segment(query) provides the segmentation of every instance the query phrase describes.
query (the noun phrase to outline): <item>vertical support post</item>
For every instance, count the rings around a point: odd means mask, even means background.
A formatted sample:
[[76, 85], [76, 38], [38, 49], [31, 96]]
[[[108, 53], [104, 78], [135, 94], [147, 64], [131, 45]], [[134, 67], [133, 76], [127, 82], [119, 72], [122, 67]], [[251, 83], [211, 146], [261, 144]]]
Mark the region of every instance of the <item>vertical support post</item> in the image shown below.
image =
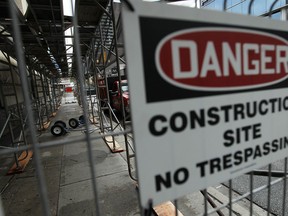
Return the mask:
[[36, 114], [37, 112], [37, 117], [36, 121], [38, 125], [39, 130], [43, 124], [43, 122], [41, 116], [41, 103], [38, 89], [37, 80], [37, 75], [35, 70], [31, 69], [29, 70], [31, 70], [30, 74], [32, 81], [31, 80], [31, 85], [33, 85], [32, 90], [33, 88], [34, 103], [37, 105], [32, 109], [35, 109]]
[[12, 19], [13, 36], [15, 45], [16, 55], [19, 71], [21, 81], [24, 94], [24, 98], [25, 106], [28, 117], [28, 125], [30, 129], [32, 145], [33, 145], [34, 156], [38, 183], [39, 188], [42, 207], [43, 213], [44, 216], [50, 216], [50, 211], [47, 192], [46, 184], [43, 171], [43, 168], [40, 157], [40, 151], [39, 144], [37, 141], [35, 123], [34, 117], [31, 109], [30, 108], [32, 102], [30, 98], [28, 81], [26, 72], [26, 68], [25, 57], [24, 58], [22, 39], [15, 7], [16, 7], [14, 1], [9, 1], [9, 6]]
[[94, 97], [92, 102], [91, 100], [91, 111], [93, 122], [94, 123], [95, 123], [96, 115], [97, 112], [95, 112], [94, 107], [94, 106], [96, 103], [98, 107], [97, 108], [99, 111], [99, 90], [97, 84], [97, 78], [96, 80], [97, 75], [95, 65], [95, 39], [93, 38], [91, 45], [92, 49], [90, 53], [89, 60], [91, 65], [89, 66], [91, 67], [93, 80], [92, 79], [93, 86], [95, 90], [96, 95], [98, 102], [97, 104], [96, 102], [96, 98]]
[[55, 87], [55, 78], [51, 78], [53, 79], [50, 79], [50, 83], [52, 91], [51, 90], [52, 95], [52, 99], [51, 97], [52, 103], [52, 113], [54, 113], [56, 111], [57, 107], [57, 99]]
[[[24, 120], [24, 118], [21, 112], [19, 101], [17, 93], [16, 85], [14, 76], [13, 72], [13, 68], [11, 64], [10, 57], [6, 54], [3, 52], [2, 52], [5, 57], [6, 58], [9, 65], [9, 69], [12, 82], [13, 86], [13, 90], [16, 103], [16, 108], [20, 126], [23, 133], [24, 134], [25, 132], [24, 128], [25, 126], [23, 118]], [[9, 129], [13, 148], [18, 146], [15, 146], [15, 141], [14, 130], [12, 125], [10, 121], [9, 122]], [[18, 154], [16, 151], [14, 154], [14, 157], [17, 169], [19, 167]], [[26, 137], [24, 136], [23, 137], [23, 142], [26, 146], [27, 144]], [[6, 110], [8, 110], [7, 104], [5, 103]], [[4, 101], [6, 101], [5, 99]]]
[[[117, 69], [119, 81], [119, 86], [121, 97], [121, 107], [123, 118], [122, 124], [124, 129], [125, 131], [126, 129], [126, 115], [122, 93], [122, 88], [121, 79], [120, 68], [119, 57], [118, 48], [117, 31], [115, 21], [116, 21], [115, 16], [113, 4], [113, 0], [111, 0], [112, 19], [113, 29], [114, 34], [115, 52]], [[125, 132], [124, 137], [126, 152], [127, 162], [128, 166], [128, 170], [130, 178], [136, 180], [133, 176], [132, 174], [130, 156], [129, 147], [128, 143], [129, 143], [127, 134]]]
[[286, 208], [287, 204], [286, 206], [286, 200], [287, 184], [287, 165], [288, 161], [287, 158], [288, 160], [287, 156], [284, 160], [284, 170], [283, 185], [283, 197], [282, 208], [282, 212], [283, 216], [285, 216]]
[[117, 35], [117, 31], [115, 21], [115, 16], [113, 4], [113, 0], [111, 0], [111, 6], [112, 20], [113, 30], [114, 38], [113, 36], [114, 42], [115, 51], [116, 59], [116, 64], [118, 75], [119, 87], [121, 98], [121, 107], [123, 118], [123, 128], [126, 129], [125, 121], [126, 117], [125, 109], [124, 107], [124, 103], [122, 95], [122, 86], [121, 79], [120, 66], [119, 59], [118, 46]]
[[232, 181], [230, 178], [229, 183], [229, 216], [232, 216], [232, 208], [233, 210], [232, 205], [232, 190], [233, 184], [232, 186]]
[[[101, 57], [102, 63], [104, 67], [103, 66], [103, 71], [106, 88], [107, 101], [107, 105], [109, 104], [110, 106], [110, 99], [109, 90], [109, 86], [106, 71], [105, 65], [106, 67], [106, 62], [104, 54], [104, 49], [105, 48], [101, 47]], [[109, 113], [109, 123], [110, 131], [114, 130], [113, 129], [113, 124], [112, 115], [110, 107], [108, 106], [106, 107], [109, 107], [108, 111]], [[99, 30], [100, 34], [101, 45], [103, 45], [103, 41], [102, 26], [100, 22], [99, 26]], [[114, 151], [116, 149], [115, 140], [115, 138], [112, 134], [112, 139], [113, 147]]]
[[271, 199], [271, 170], [272, 166], [270, 163], [268, 166], [268, 193], [267, 208], [267, 215], [269, 216], [270, 214], [270, 210], [271, 208], [270, 209], [271, 205], [270, 207], [271, 202], [270, 197]]
[[[72, 11], [74, 11], [74, 15], [72, 21], [74, 28], [74, 45], [76, 57], [76, 61], [77, 73], [79, 80], [80, 89], [83, 108], [85, 122], [88, 122], [87, 115], [88, 114], [87, 109], [88, 109], [87, 105], [87, 101], [85, 100], [84, 87], [84, 82], [83, 69], [81, 59], [81, 52], [79, 42], [80, 44], [80, 39], [78, 29], [78, 23], [77, 19], [78, 17], [78, 13], [77, 8], [72, 7]], [[86, 135], [87, 148], [87, 151], [90, 168], [91, 174], [93, 193], [95, 204], [96, 215], [100, 215], [100, 206], [99, 206], [97, 190], [95, 168], [94, 164], [94, 160], [91, 142], [90, 134], [88, 132], [84, 134]], [[86, 131], [89, 131], [88, 124], [85, 124], [85, 127]]]
[[[43, 104], [41, 99], [41, 108], [44, 104], [45, 110], [44, 108], [45, 112], [44, 115], [41, 115], [42, 120], [43, 124], [45, 122], [44, 117], [45, 115], [46, 117], [46, 122], [48, 119], [48, 109], [47, 100], [46, 91], [45, 91], [46, 89], [44, 81], [43, 74], [40, 74], [40, 78], [42, 90], [42, 97], [44, 98], [44, 102]], [[42, 123], [41, 128], [43, 125]]]
[[49, 104], [49, 109], [47, 115], [47, 121], [49, 121], [49, 119], [52, 115], [53, 109], [52, 103], [53, 104], [51, 96], [51, 91], [50, 84], [49, 80], [50, 81], [48, 77], [45, 76], [45, 83], [46, 89], [45, 93], [48, 98]]
[[249, 175], [250, 177], [250, 215], [252, 216], [253, 214], [253, 184], [254, 176], [252, 171]]

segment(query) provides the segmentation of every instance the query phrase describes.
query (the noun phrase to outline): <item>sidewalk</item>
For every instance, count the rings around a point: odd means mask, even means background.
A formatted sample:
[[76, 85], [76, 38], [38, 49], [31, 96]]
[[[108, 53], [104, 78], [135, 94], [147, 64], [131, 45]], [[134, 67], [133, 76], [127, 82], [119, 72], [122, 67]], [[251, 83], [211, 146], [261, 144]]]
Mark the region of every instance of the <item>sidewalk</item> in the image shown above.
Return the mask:
[[[48, 192], [51, 215], [68, 216], [87, 216], [96, 215], [95, 210], [95, 204], [91, 180], [91, 171], [89, 166], [86, 142], [72, 143], [68, 142], [85, 135], [81, 129], [72, 130], [64, 136], [56, 137], [51, 134], [49, 129], [43, 132], [39, 138], [39, 143], [43, 143], [53, 140], [65, 140], [68, 144], [42, 149], [41, 152], [43, 170], [45, 174]], [[129, 177], [125, 151], [120, 153], [111, 153], [103, 139], [93, 139], [93, 136], [100, 135], [95, 125], [91, 125], [94, 132], [90, 134], [92, 139], [92, 148], [94, 160], [98, 199], [101, 215], [121, 216], [140, 215], [138, 203], [138, 196], [134, 181]], [[7, 183], [9, 183], [1, 197], [6, 216], [29, 216], [42, 215], [36, 171], [33, 157], [23, 173], [12, 176], [5, 176]], [[180, 214], [187, 215], [198, 215], [203, 213], [204, 209], [204, 199], [202, 193], [198, 192], [178, 199], [177, 206]], [[67, 125], [70, 118], [78, 118], [82, 113], [81, 109], [77, 103], [63, 103], [51, 123], [50, 128], [56, 120], [63, 120]], [[213, 201], [218, 205], [229, 202], [223, 187], [221, 191], [212, 187], [207, 192], [213, 195]], [[238, 204], [233, 205], [233, 215], [249, 215], [249, 206], [242, 202]], [[266, 215], [265, 211], [257, 207], [257, 211], [254, 215]], [[228, 215], [227, 209], [222, 210], [224, 215]], [[120, 139], [119, 143], [123, 145]], [[219, 215], [215, 213], [210, 215]]]
[[[91, 172], [88, 160], [86, 142], [81, 142], [73, 144], [67, 144], [55, 147], [46, 148], [41, 150], [42, 162], [44, 173], [45, 173], [51, 212], [51, 215], [72, 216], [86, 216], [95, 215], [95, 206], [91, 181]], [[93, 152], [97, 186], [97, 192], [101, 215], [138, 215], [139, 213], [137, 193], [134, 182], [128, 177], [127, 164], [122, 154], [112, 154], [102, 139], [92, 140], [92, 146]], [[35, 171], [35, 165], [32, 159], [26, 168], [25, 172], [20, 174], [5, 177], [7, 182], [10, 182], [1, 197], [6, 216], [14, 216], [42, 215], [37, 179]], [[71, 104], [62, 104], [55, 118], [53, 119], [52, 124], [57, 120], [62, 120], [68, 124], [68, 120], [73, 117], [77, 117], [81, 115], [81, 109], [77, 103]], [[52, 140], [64, 140], [68, 141], [85, 135], [81, 130], [74, 130], [61, 137], [56, 137], [51, 134], [49, 129], [42, 133], [38, 140], [42, 143]], [[94, 133], [99, 134], [96, 130]]]

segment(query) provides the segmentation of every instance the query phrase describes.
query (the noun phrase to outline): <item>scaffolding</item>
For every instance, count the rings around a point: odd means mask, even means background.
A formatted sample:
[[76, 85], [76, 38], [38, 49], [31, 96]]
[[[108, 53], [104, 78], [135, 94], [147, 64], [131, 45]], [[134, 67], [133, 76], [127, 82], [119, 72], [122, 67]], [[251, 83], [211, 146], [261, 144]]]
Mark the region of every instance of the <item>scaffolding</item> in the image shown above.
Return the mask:
[[[0, 85], [0, 114], [1, 118], [0, 137], [0, 162], [9, 160], [9, 163], [14, 164], [12, 169], [2, 171], [2, 175], [11, 174], [10, 182], [16, 173], [22, 173], [33, 154], [43, 215], [51, 215], [48, 198], [48, 194], [40, 151], [57, 146], [65, 146], [82, 141], [85, 141], [90, 169], [93, 199], [96, 215], [102, 215], [101, 211], [95, 163], [92, 149], [94, 140], [103, 139], [113, 154], [125, 151], [129, 176], [137, 184], [137, 176], [135, 160], [135, 149], [131, 125], [130, 104], [124, 101], [122, 86], [127, 79], [125, 54], [123, 43], [121, 16], [121, 7], [124, 5], [133, 10], [133, 3], [125, 0], [122, 4], [117, 4], [107, 0], [93, 1], [95, 0], [76, 1], [73, 16], [67, 16], [62, 13], [63, 2], [54, 0], [44, 1], [29, 0], [26, 7], [21, 8], [13, 1], [6, 1], [0, 3], [1, 14], [0, 27], [1, 50]], [[233, 214], [233, 205], [242, 200], [249, 200], [250, 215], [253, 215], [254, 194], [267, 189], [267, 203], [265, 207], [269, 216], [271, 209], [271, 186], [282, 182], [284, 189], [281, 205], [283, 216], [287, 210], [286, 204], [287, 158], [283, 161], [284, 169], [280, 171], [273, 170], [273, 165], [269, 165], [267, 170], [254, 170], [248, 174], [250, 187], [249, 191], [234, 198], [233, 179], [226, 183], [228, 198], [227, 202], [218, 204], [210, 189], [201, 190], [204, 200], [202, 215], [208, 215], [213, 214], [224, 215], [222, 211], [226, 209], [228, 216]], [[55, 140], [39, 144], [39, 138], [43, 131], [50, 129], [57, 112], [62, 103], [65, 89], [61, 82], [63, 76], [75, 79], [74, 95], [82, 109], [80, 125], [84, 126], [80, 130], [84, 132], [85, 137], [72, 140]], [[116, 111], [112, 98], [113, 93], [111, 87], [113, 83], [119, 83], [119, 107]], [[140, 206], [141, 215], [160, 215], [158, 207], [152, 205], [147, 208]], [[255, 176], [268, 176], [267, 185], [255, 188]], [[178, 210], [180, 200], [174, 200], [172, 206], [174, 212], [170, 212], [170, 215], [182, 215]], [[74, 35], [66, 35], [65, 31], [73, 28]], [[273, 8], [277, 1], [274, 1], [271, 5], [268, 15], [272, 14]], [[250, 15], [254, 0], [249, 0], [249, 13]], [[98, 129], [92, 129], [87, 122], [91, 122]], [[223, 10], [227, 11], [227, 0], [223, 4]], [[73, 40], [73, 45], [66, 43], [65, 39]], [[100, 132], [97, 136], [90, 136], [93, 131]], [[6, 186], [1, 189], [0, 195], [5, 192]], [[165, 4], [171, 1], [163, 1], [158, 4]], [[208, 205], [212, 205], [213, 209], [208, 209]], [[119, 144], [124, 143], [124, 150]], [[73, 48], [73, 53], [67, 53]], [[196, 0], [195, 5], [200, 3]], [[276, 181], [271, 179], [277, 177]], [[26, 12], [22, 12], [26, 8]]]

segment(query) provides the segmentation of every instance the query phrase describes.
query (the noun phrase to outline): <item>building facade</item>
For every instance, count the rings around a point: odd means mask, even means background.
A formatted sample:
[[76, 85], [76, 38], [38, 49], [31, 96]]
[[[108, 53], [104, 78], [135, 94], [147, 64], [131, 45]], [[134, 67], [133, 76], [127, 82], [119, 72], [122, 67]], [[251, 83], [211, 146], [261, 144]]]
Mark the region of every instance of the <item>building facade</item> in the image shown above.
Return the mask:
[[[270, 9], [275, 0], [254, 0], [251, 9], [251, 15], [260, 16], [269, 16]], [[226, 11], [236, 13], [244, 14], [248, 14], [249, 9], [249, 5], [251, 1], [252, 0], [227, 0]], [[286, 12], [288, 4], [288, 0], [278, 0], [273, 7], [271, 13], [272, 11], [271, 17], [272, 19], [283, 20], [287, 20], [287, 12]], [[201, 0], [200, 5], [201, 8], [206, 8], [218, 10], [223, 10], [223, 8], [224, 0]]]

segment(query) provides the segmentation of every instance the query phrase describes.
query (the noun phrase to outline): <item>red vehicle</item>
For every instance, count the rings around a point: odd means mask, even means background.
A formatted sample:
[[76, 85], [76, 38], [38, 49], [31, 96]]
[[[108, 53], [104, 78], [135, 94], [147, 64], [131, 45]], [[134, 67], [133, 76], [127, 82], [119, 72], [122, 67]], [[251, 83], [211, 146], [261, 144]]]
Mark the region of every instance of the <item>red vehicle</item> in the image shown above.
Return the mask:
[[[122, 95], [124, 107], [124, 109], [126, 113], [130, 113], [129, 102], [129, 97], [128, 84], [126, 79], [121, 80], [121, 90], [120, 92], [120, 87], [119, 82], [117, 77], [109, 77], [107, 81], [108, 81], [108, 85], [109, 93], [110, 104], [112, 108], [119, 112], [122, 112], [121, 103], [122, 102], [121, 97], [121, 91], [122, 91]], [[103, 107], [105, 105], [104, 101], [107, 100], [106, 88], [101, 88], [100, 91], [100, 100]], [[100, 80], [102, 81], [99, 81], [100, 86], [104, 86], [104, 80]]]
[[124, 107], [125, 112], [128, 113], [130, 112], [129, 105], [129, 96], [128, 85], [127, 80], [122, 80], [121, 83], [121, 90], [120, 92], [120, 88], [119, 81], [115, 81], [113, 84], [112, 89], [110, 92], [110, 100], [112, 107], [113, 108], [118, 111], [121, 112], [122, 110], [121, 105], [122, 101], [121, 96], [121, 91], [122, 91], [122, 95]]

